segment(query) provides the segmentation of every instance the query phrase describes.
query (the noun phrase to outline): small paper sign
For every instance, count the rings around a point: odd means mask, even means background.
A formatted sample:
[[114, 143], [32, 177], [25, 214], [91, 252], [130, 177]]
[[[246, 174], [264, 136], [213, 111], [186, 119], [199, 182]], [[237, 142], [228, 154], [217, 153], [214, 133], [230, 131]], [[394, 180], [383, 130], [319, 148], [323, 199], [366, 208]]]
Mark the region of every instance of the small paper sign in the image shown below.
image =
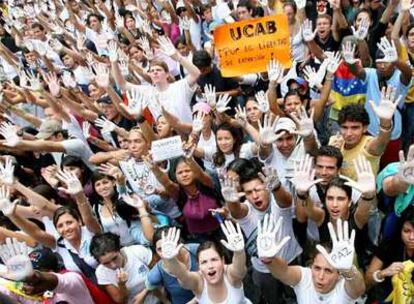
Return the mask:
[[169, 159], [176, 158], [184, 155], [181, 138], [180, 136], [169, 137], [164, 139], [153, 141], [151, 147], [152, 159], [154, 162], [158, 162], [163, 161]]

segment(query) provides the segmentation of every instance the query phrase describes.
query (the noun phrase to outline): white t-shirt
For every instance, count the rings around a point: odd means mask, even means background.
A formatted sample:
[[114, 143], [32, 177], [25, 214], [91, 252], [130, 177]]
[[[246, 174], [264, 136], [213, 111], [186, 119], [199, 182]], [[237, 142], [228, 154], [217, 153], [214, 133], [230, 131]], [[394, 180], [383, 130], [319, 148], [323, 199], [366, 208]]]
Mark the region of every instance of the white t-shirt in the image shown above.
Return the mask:
[[[281, 240], [286, 236], [290, 236], [291, 238], [287, 244], [281, 250], [278, 255], [285, 260], [289, 262], [293, 261], [302, 251], [302, 249], [296, 240], [293, 230], [292, 223], [292, 219], [294, 215], [294, 206], [286, 208], [280, 208], [276, 202], [273, 194], [269, 196], [270, 202], [270, 213], [276, 223], [279, 217], [283, 217], [282, 223], [277, 235], [277, 239]], [[264, 273], [269, 273], [268, 269], [254, 253], [257, 252], [256, 246], [257, 232], [257, 228], [259, 221], [262, 221], [265, 215], [269, 210], [265, 212], [260, 211], [254, 208], [249, 202], [244, 202], [248, 209], [247, 215], [244, 218], [237, 220], [247, 239], [246, 246], [248, 252], [251, 256], [252, 266], [258, 271]]]
[[[311, 239], [319, 242], [319, 232], [317, 224], [312, 220], [309, 219], [308, 222], [307, 229], [307, 233], [308, 235]], [[322, 206], [322, 203], [317, 192], [317, 190], [316, 186], [312, 186], [309, 190], [309, 196], [311, 200], [315, 206], [320, 207]], [[357, 191], [356, 189], [352, 188], [352, 203], [355, 204], [357, 203], [361, 195], [361, 192]]]
[[106, 55], [108, 55], [107, 44], [109, 40], [111, 40], [115, 39], [114, 33], [108, 28], [103, 28], [100, 33], [96, 32], [90, 28], [86, 27], [85, 31], [85, 35], [87, 39], [91, 40], [95, 45], [99, 56]]
[[88, 230], [84, 225], [81, 229], [81, 238], [79, 250], [76, 250], [67, 240], [63, 239], [64, 248], [57, 246], [54, 250], [61, 255], [66, 269], [79, 272], [82, 272], [75, 263], [71, 255], [68, 251], [69, 250], [78, 255], [82, 259], [90, 266], [94, 269], [97, 265], [97, 262], [90, 252], [90, 246], [92, 238], [94, 234]]
[[69, 139], [62, 141], [63, 146], [66, 154], [80, 158], [91, 170], [95, 170], [96, 167], [89, 162], [89, 158], [93, 155], [93, 153], [90, 148], [89, 145], [85, 145], [85, 144], [82, 140], [75, 138], [73, 139]]
[[[209, 138], [207, 139], [204, 138], [203, 134], [201, 134], [197, 147], [202, 148], [207, 155], [215, 155], [213, 154], [217, 152], [216, 140], [215, 135], [212, 131], [211, 134]], [[204, 158], [203, 160], [204, 166], [207, 169], [214, 170], [214, 165], [212, 161], [208, 159]]]
[[[145, 282], [149, 269], [149, 265], [152, 259], [152, 253], [150, 249], [140, 245], [131, 246], [122, 248], [121, 251], [126, 257], [127, 261], [124, 269], [128, 274], [128, 280], [126, 284], [128, 291], [128, 303], [134, 303], [134, 297], [145, 288]], [[113, 270], [102, 265], [99, 265], [96, 270], [96, 275], [99, 285], [111, 285], [118, 286], [117, 279], [116, 270]], [[144, 304], [152, 304], [158, 303], [158, 299], [150, 293], [145, 299]]]
[[346, 292], [345, 287], [345, 279], [340, 279], [337, 283], [335, 287], [330, 293], [324, 294], [318, 293], [315, 289], [312, 280], [311, 268], [307, 268], [301, 267], [301, 279], [299, 283], [295, 286], [293, 286], [296, 296], [298, 304], [353, 304], [356, 300], [351, 298]]
[[[158, 95], [158, 99], [161, 105], [169, 112], [174, 115], [182, 121], [186, 123], [192, 123], [192, 114], [190, 104], [193, 95], [195, 90], [195, 86], [191, 88], [187, 79], [182, 79], [170, 84], [166, 90], [162, 91], [158, 90], [156, 87], [152, 87], [141, 85], [134, 85], [130, 83], [127, 84], [127, 89], [138, 89], [143, 95], [150, 96], [156, 94]], [[161, 113], [156, 109], [149, 106], [149, 107], [154, 118], [157, 119]]]

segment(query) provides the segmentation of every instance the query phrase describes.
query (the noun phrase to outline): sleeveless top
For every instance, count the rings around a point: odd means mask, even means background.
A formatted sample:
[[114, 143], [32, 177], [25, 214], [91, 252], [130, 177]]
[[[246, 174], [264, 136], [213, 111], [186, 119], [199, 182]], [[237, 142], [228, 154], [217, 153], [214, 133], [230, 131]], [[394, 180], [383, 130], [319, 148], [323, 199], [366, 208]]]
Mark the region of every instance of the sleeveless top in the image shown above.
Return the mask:
[[251, 304], [251, 301], [249, 299], [245, 298], [244, 293], [243, 285], [242, 284], [240, 288], [233, 287], [229, 281], [228, 281], [226, 273], [227, 273], [227, 266], [225, 266], [224, 278], [224, 282], [226, 286], [227, 292], [227, 296], [225, 300], [221, 302], [217, 303], [211, 301], [208, 295], [208, 284], [204, 278], [203, 279], [204, 283], [204, 287], [200, 297], [196, 297], [199, 304]]

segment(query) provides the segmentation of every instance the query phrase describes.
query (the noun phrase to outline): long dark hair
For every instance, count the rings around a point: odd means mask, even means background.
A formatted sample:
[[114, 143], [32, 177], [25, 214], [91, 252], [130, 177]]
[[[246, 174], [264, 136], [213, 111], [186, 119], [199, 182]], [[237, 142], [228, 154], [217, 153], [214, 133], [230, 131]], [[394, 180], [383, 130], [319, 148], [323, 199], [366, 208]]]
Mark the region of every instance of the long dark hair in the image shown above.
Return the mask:
[[[234, 140], [233, 151], [234, 155], [235, 153], [235, 158], [238, 158], [240, 152], [241, 144], [241, 139], [242, 137], [240, 132], [238, 129], [234, 128], [227, 123], [222, 123], [224, 124], [219, 125], [216, 131], [216, 137], [219, 130], [220, 131], [221, 130], [230, 132]], [[217, 144], [217, 151], [213, 156], [213, 162], [216, 167], [220, 167], [224, 165], [225, 163], [225, 156], [223, 152], [219, 150], [218, 142]]]
[[[216, 200], [220, 205], [220, 196], [216, 189], [208, 187], [204, 185], [200, 182], [196, 180], [195, 184], [198, 190], [203, 194]], [[187, 161], [185, 157], [181, 157], [174, 159], [170, 162], [170, 166], [169, 175], [170, 179], [178, 184], [177, 182], [176, 173], [177, 166], [181, 163]], [[177, 202], [178, 207], [182, 210], [188, 198], [187, 194], [181, 186], [179, 188], [179, 193], [178, 197]], [[204, 171], [204, 165], [200, 160], [195, 158], [195, 160]]]

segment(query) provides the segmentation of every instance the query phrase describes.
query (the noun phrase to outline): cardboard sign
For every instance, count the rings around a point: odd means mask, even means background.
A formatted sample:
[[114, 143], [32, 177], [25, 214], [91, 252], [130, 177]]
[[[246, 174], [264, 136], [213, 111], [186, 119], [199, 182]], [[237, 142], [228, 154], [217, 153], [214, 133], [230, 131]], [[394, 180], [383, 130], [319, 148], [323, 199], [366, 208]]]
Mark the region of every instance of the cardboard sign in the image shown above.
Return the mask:
[[233, 77], [251, 73], [266, 72], [268, 62], [272, 59], [277, 59], [286, 69], [291, 66], [290, 38], [287, 17], [284, 15], [274, 15], [272, 16], [247, 20], [220, 26], [214, 29], [214, 40], [215, 48], [218, 53], [220, 64], [220, 69], [224, 77]]
[[154, 162], [158, 162], [182, 156], [184, 154], [182, 146], [182, 142], [180, 136], [169, 137], [164, 139], [153, 141], [152, 140], [151, 149], [152, 158]]

